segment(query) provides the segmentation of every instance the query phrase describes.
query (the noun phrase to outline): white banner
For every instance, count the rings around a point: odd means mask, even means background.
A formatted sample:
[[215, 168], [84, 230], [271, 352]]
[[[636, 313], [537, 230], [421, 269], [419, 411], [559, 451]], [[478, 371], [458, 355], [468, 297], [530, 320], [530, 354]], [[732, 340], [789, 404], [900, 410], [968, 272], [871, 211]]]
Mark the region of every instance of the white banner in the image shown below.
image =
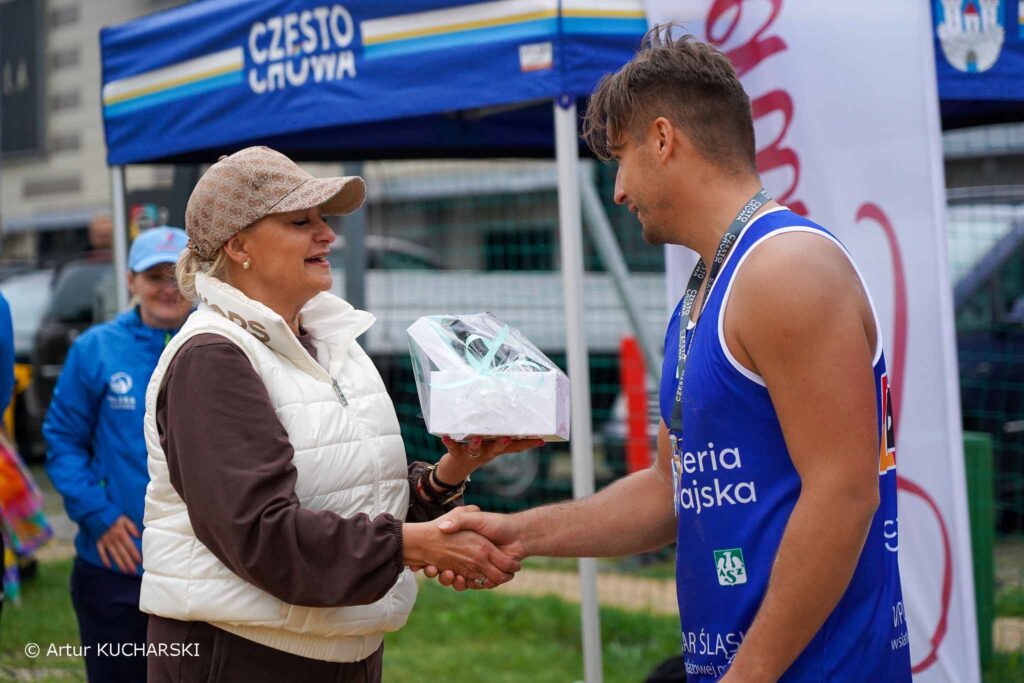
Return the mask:
[[[868, 281], [880, 317], [897, 423], [897, 464], [899, 475], [899, 548], [904, 601], [907, 608], [915, 681], [969, 683], [980, 680], [951, 291], [948, 271], [942, 153], [929, 3], [874, 0], [840, 3], [811, 0], [646, 0], [650, 23], [673, 20], [730, 56], [752, 101], [758, 144], [758, 164], [767, 187], [778, 200], [836, 233], [851, 251]], [[669, 299], [675, 307], [695, 259], [683, 248], [667, 250]]]

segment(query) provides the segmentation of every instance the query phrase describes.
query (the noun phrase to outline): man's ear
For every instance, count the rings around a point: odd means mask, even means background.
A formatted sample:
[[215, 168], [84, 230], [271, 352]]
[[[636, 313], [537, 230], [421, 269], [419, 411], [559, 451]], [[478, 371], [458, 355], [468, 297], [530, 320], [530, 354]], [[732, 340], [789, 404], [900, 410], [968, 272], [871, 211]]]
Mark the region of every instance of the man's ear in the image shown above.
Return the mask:
[[658, 158], [663, 162], [667, 162], [675, 150], [676, 140], [676, 128], [671, 121], [664, 117], [657, 117], [652, 125], [654, 135], [655, 148]]

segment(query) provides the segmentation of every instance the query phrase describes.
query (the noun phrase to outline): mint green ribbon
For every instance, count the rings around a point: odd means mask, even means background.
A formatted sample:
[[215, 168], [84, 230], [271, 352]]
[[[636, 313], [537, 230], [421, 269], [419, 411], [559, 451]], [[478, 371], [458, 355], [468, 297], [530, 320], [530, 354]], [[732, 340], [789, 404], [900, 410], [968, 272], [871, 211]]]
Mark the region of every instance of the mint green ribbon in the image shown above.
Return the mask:
[[[519, 368], [536, 368], [545, 369], [536, 362], [526, 358], [519, 358], [491, 367], [496, 354], [511, 332], [509, 325], [504, 325], [494, 339], [488, 339], [479, 335], [471, 335], [463, 342], [465, 363], [470, 367], [473, 375], [464, 379], [448, 383], [429, 383], [432, 388], [444, 389], [455, 388], [476, 382], [483, 378], [492, 376], [497, 377], [513, 371]], [[529, 382], [516, 377], [500, 376], [500, 380], [521, 386], [539, 386], [543, 378], [538, 377], [536, 382]], [[471, 346], [477, 340], [481, 341], [487, 349], [486, 353], [481, 359], [472, 351]]]

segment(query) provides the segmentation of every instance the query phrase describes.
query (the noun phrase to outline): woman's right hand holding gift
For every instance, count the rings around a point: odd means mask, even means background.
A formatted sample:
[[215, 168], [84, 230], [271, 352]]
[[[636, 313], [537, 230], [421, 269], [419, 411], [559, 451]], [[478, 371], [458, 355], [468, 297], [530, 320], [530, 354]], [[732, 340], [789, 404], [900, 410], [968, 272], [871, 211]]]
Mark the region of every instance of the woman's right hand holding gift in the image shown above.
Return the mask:
[[443, 436], [442, 440], [448, 451], [437, 464], [436, 476], [446, 482], [461, 482], [473, 472], [501, 455], [521, 452], [529, 449], [542, 447], [545, 443], [543, 439], [533, 438], [499, 437], [490, 437], [470, 436], [466, 443], [461, 443], [448, 436]]

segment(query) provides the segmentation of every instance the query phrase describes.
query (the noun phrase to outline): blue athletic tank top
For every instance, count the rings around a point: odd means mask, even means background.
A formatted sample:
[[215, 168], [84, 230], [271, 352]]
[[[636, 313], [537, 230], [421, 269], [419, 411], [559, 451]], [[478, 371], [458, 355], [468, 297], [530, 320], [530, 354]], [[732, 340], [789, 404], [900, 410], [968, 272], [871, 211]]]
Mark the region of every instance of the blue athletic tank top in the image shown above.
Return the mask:
[[[676, 510], [678, 515], [677, 589], [687, 681], [702, 683], [718, 680], [728, 668], [765, 595], [777, 549], [801, 488], [764, 380], [734, 360], [723, 339], [724, 310], [735, 275], [747, 255], [762, 241], [785, 232], [800, 231], [821, 234], [849, 255], [829, 231], [782, 207], [757, 216], [744, 230], [725, 261], [695, 328], [686, 366], [679, 454]], [[879, 438], [879, 506], [850, 585], [818, 633], [780, 680], [787, 682], [910, 682], [909, 646], [897, 562], [897, 493], [892, 413], [881, 335], [876, 315], [877, 345], [874, 362]], [[668, 325], [660, 391], [660, 413], [668, 426], [676, 394], [681, 301]]]

